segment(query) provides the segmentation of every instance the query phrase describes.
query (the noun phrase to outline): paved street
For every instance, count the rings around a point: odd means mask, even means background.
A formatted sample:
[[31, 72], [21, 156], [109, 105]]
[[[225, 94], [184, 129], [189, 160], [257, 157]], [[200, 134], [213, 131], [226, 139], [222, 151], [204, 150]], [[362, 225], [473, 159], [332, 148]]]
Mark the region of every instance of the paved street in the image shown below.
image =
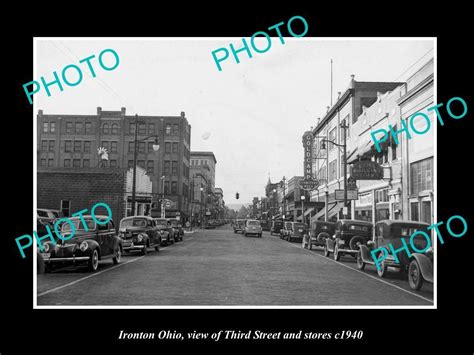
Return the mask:
[[321, 250], [306, 250], [298, 243], [289, 243], [265, 231], [262, 238], [245, 237], [241, 234], [234, 234], [229, 224], [212, 230], [202, 230], [184, 236], [184, 242], [163, 248], [158, 252], [150, 252], [145, 257], [134, 254], [124, 255], [120, 264], [115, 266], [110, 259], [102, 261], [96, 274], [84, 268], [65, 268], [49, 274], [38, 275], [38, 305], [224, 305], [271, 305], [317, 305], [432, 305], [433, 285], [424, 285], [420, 292], [410, 291], [407, 280], [395, 271], [389, 273], [387, 279], [379, 280], [373, 267], [369, 266], [362, 272], [356, 269], [355, 259], [343, 256], [340, 263], [324, 257]]

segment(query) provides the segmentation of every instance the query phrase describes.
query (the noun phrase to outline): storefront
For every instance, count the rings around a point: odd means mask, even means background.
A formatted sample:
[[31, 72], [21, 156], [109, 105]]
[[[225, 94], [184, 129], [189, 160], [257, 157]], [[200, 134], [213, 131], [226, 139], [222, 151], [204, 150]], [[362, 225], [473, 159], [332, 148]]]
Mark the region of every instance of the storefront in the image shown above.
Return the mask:
[[[135, 198], [135, 210], [136, 215], [150, 215], [151, 213], [152, 195], [150, 194], [137, 194]], [[132, 208], [132, 196], [131, 194], [127, 194], [126, 205], [127, 217], [133, 215], [131, 214]]]

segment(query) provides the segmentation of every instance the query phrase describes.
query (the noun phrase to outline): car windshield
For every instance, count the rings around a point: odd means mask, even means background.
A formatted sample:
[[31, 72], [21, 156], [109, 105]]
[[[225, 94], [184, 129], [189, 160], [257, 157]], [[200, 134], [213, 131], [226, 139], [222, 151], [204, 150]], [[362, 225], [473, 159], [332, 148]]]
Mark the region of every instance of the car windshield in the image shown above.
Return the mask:
[[157, 219], [155, 220], [157, 224], [166, 226], [168, 221], [165, 219]]
[[171, 220], [171, 225], [174, 226], [178, 226], [178, 221], [176, 220]]
[[260, 222], [258, 221], [248, 221], [247, 224], [249, 226], [260, 226]]
[[[83, 224], [79, 218], [77, 219], [69, 219], [70, 223], [64, 222], [62, 224], [61, 229], [62, 233], [71, 231], [71, 224], [74, 225], [74, 228], [76, 231], [81, 230], [85, 230], [85, 228]], [[86, 225], [88, 230], [95, 230], [95, 224], [94, 220], [90, 219], [84, 219]]]
[[141, 218], [134, 218], [132, 219], [126, 219], [122, 220], [120, 224], [120, 228], [135, 227], [144, 227], [147, 225], [147, 221], [145, 219]]
[[363, 231], [367, 232], [368, 230], [368, 226], [354, 225], [350, 225], [349, 228], [351, 230]]
[[296, 223], [294, 224], [295, 228], [302, 229], [307, 229], [307, 228], [306, 224], [300, 223]]
[[42, 211], [38, 210], [37, 213], [38, 216], [41, 217], [48, 217], [48, 213], [46, 211]]
[[414, 233], [420, 229], [416, 228], [401, 228], [401, 236], [410, 236]]

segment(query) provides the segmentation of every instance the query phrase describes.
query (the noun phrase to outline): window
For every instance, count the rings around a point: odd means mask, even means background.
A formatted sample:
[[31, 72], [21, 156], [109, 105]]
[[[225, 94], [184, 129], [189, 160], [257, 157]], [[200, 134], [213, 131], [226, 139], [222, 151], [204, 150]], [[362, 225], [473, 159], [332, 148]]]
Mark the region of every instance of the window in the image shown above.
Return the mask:
[[131, 134], [135, 134], [136, 126], [134, 122], [130, 122], [129, 125], [129, 133]]
[[417, 195], [419, 192], [433, 189], [433, 181], [432, 177], [433, 165], [433, 159], [429, 158], [415, 163], [412, 163], [410, 169], [411, 175], [410, 173], [411, 180], [410, 182], [411, 188], [410, 190], [412, 195]]
[[45, 167], [46, 165], [46, 160], [47, 159], [43, 158], [40, 160], [40, 166]]
[[168, 161], [165, 161], [164, 164], [164, 174], [169, 174], [170, 172], [170, 163], [172, 162]]
[[138, 134], [143, 135], [147, 134], [146, 133], [146, 125], [143, 123], [139, 123], [138, 128]]
[[111, 132], [113, 135], [117, 135], [119, 131], [119, 127], [118, 124], [114, 124], [116, 123], [112, 124], [111, 128]]
[[129, 142], [129, 146], [128, 151], [129, 153], [133, 153], [135, 149], [135, 142]]
[[47, 151], [48, 147], [48, 141], [46, 140], [42, 140], [41, 145], [41, 150], [43, 151]]
[[177, 174], [177, 172], [178, 162], [176, 161], [172, 161], [172, 174]]
[[50, 122], [50, 132], [53, 133], [55, 132], [55, 122]]
[[109, 126], [106, 122], [105, 124], [103, 124], [102, 128], [102, 132], [104, 135], [108, 135], [110, 133]]
[[54, 160], [52, 159], [48, 159], [48, 167], [53, 167], [54, 165]]
[[82, 145], [82, 141], [74, 141], [74, 152], [81, 152]]
[[90, 160], [88, 159], [84, 159], [83, 162], [83, 167], [86, 168], [90, 167]]
[[109, 150], [109, 142], [107, 141], [102, 141], [101, 143], [101, 147], [105, 148], [108, 152]]
[[[329, 136], [328, 139], [329, 141], [337, 143], [336, 140], [336, 127], [329, 132]], [[335, 145], [331, 143], [328, 143], [328, 150], [330, 151], [334, 149]]]
[[75, 125], [75, 133], [82, 133], [82, 122], [76, 122]]
[[138, 152], [143, 153], [145, 153], [145, 147], [146, 143], [144, 142], [139, 142], [138, 148]]
[[66, 125], [66, 133], [72, 133], [73, 129], [73, 123], [71, 122], [67, 122]]
[[71, 167], [71, 160], [69, 159], [64, 159], [64, 167]]
[[419, 221], [419, 215], [418, 206], [418, 202], [413, 202], [411, 203], [410, 204], [411, 216], [411, 220], [414, 221]]
[[[397, 145], [394, 140], [392, 135], [390, 135], [390, 143], [392, 155], [391, 160], [392, 158], [392, 161], [397, 159]], [[397, 124], [395, 124], [393, 128], [393, 131], [397, 132]]]
[[60, 207], [61, 212], [62, 212], [64, 217], [69, 217], [70, 215], [70, 206], [71, 208], [70, 200], [61, 200]]
[[422, 201], [421, 208], [422, 206], [422, 221], [431, 225], [432, 224], [432, 220], [431, 215], [432, 215], [431, 210], [431, 201]]
[[166, 130], [165, 134], [170, 135], [171, 133], [171, 124], [166, 124]]
[[128, 166], [129, 170], [131, 168], [133, 168], [134, 164], [134, 160], [128, 160]]
[[86, 134], [91, 133], [92, 123], [90, 122], [86, 122], [85, 125], [85, 132]]
[[179, 135], [179, 124], [173, 124], [173, 135]]
[[118, 151], [118, 142], [116, 141], [111, 141], [110, 144], [110, 152], [115, 153], [119, 152]]
[[65, 143], [65, 152], [72, 152], [72, 141], [68, 140], [66, 140]]
[[154, 134], [155, 132], [155, 125], [154, 123], [150, 123], [148, 126], [148, 133], [150, 134]]
[[81, 163], [80, 159], [73, 159], [73, 167], [80, 167], [80, 161]]
[[145, 161], [143, 160], [137, 160], [137, 166], [142, 167], [140, 168], [145, 168]]
[[165, 142], [165, 153], [171, 153], [171, 143], [169, 142]]
[[336, 159], [329, 163], [329, 181], [335, 180], [337, 177], [337, 159]]
[[376, 191], [375, 197], [375, 201], [376, 203], [383, 202], [389, 202], [388, 189], [382, 189], [384, 190], [380, 190]]
[[178, 153], [178, 142], [173, 142], [172, 145], [172, 153]]
[[172, 181], [171, 186], [171, 194], [177, 194], [177, 183], [176, 181]]
[[47, 149], [51, 152], [54, 152], [55, 145], [55, 141], [54, 140], [50, 140], [49, 143], [49, 149]]
[[167, 194], [169, 194], [169, 188], [170, 184], [169, 186], [169, 181], [165, 181], [164, 186], [164, 192], [165, 196]]
[[90, 153], [91, 151], [91, 141], [84, 141], [84, 153]]
[[116, 168], [117, 166], [117, 160], [113, 159], [114, 160], [110, 160], [110, 168]]
[[43, 133], [47, 133], [48, 131], [48, 126], [49, 128], [48, 122], [44, 122], [43, 125]]
[[154, 143], [155, 142], [148, 142], [148, 153], [153, 153], [154, 151], [153, 147]]
[[148, 160], [150, 161], [147, 161], [147, 166], [146, 168], [147, 172], [152, 173], [154, 172], [154, 162], [152, 160]]

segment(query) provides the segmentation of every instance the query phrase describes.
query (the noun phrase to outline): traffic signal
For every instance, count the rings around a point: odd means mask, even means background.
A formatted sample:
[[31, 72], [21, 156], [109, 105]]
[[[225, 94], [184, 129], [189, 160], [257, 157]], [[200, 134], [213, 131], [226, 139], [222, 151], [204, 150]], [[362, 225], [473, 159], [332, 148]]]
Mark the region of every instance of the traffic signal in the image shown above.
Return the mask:
[[236, 195], [236, 199], [239, 199], [239, 193], [237, 191]]

